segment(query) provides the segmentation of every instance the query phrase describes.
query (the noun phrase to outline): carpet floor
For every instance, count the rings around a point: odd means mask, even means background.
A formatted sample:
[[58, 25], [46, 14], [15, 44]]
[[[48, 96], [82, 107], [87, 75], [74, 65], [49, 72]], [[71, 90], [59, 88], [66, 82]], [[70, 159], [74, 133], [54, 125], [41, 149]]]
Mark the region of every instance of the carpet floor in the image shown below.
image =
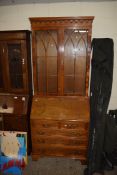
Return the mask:
[[[86, 167], [85, 165], [81, 165], [80, 161], [72, 159], [60, 158], [41, 158], [37, 161], [32, 161], [31, 157], [28, 157], [28, 164], [23, 173], [23, 175], [83, 175], [84, 169]], [[112, 171], [106, 171], [104, 175], [117, 175], [117, 167], [114, 167], [116, 168]], [[100, 175], [96, 173], [95, 173], [95, 175]]]

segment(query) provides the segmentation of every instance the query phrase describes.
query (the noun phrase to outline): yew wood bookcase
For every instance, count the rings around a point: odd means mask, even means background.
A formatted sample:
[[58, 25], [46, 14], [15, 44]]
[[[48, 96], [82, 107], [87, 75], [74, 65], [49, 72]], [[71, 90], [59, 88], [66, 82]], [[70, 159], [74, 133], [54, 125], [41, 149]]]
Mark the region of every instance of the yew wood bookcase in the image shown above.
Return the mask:
[[92, 24], [94, 17], [90, 16], [86, 17], [60, 17], [34, 18], [30, 18], [31, 25], [32, 31], [32, 43], [33, 65], [34, 94], [33, 98], [31, 114], [31, 124], [32, 146], [32, 155], [33, 159], [38, 159], [39, 157], [50, 156], [56, 156], [76, 158], [82, 161], [86, 161], [88, 138], [88, 132], [90, 113], [88, 92], [89, 80], [90, 55], [91, 51], [91, 44]]

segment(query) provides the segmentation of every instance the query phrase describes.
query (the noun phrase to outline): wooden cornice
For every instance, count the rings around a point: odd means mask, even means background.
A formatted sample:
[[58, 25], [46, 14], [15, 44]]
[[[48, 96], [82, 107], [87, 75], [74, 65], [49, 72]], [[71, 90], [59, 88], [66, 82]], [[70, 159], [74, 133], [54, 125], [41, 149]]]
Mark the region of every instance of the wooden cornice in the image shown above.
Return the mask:
[[32, 30], [38, 30], [44, 28], [46, 28], [47, 25], [47, 28], [56, 28], [63, 27], [63, 28], [67, 27], [67, 28], [72, 26], [72, 28], [75, 27], [73, 28], [82, 29], [89, 29], [91, 28], [94, 17], [95, 16], [84, 16], [80, 17], [35, 17], [29, 18], [31, 25]]

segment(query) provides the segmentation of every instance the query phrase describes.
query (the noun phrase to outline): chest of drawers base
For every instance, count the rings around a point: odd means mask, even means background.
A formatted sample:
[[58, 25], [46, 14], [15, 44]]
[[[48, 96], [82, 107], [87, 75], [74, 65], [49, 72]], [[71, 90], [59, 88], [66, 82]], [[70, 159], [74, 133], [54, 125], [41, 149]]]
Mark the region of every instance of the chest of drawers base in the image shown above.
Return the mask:
[[[80, 99], [80, 103], [79, 104], [83, 103], [84, 104], [84, 108], [83, 113], [79, 114], [78, 110], [78, 106], [77, 108], [73, 107], [74, 105], [75, 104], [70, 105], [70, 101], [72, 102], [73, 99], [70, 100], [69, 98], [65, 99], [57, 99], [61, 101], [57, 104], [56, 100], [53, 103], [53, 98], [46, 99], [34, 98], [33, 101], [32, 105], [31, 118], [31, 124], [32, 146], [32, 156], [33, 160], [37, 160], [40, 157], [66, 157], [76, 159], [78, 159], [82, 162], [86, 162], [87, 153], [88, 137], [89, 115], [89, 111], [88, 100], [86, 100]], [[77, 104], [79, 100], [74, 98], [74, 102]], [[85, 112], [87, 115], [84, 116]], [[41, 110], [38, 112], [39, 108]], [[64, 105], [65, 102], [65, 107]]]

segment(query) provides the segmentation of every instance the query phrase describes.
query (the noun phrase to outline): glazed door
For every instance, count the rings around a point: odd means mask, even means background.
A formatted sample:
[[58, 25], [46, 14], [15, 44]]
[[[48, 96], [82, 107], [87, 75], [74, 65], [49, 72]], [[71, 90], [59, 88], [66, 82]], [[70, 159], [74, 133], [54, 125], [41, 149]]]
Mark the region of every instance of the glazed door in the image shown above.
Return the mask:
[[64, 95], [81, 95], [85, 96], [86, 90], [86, 66], [88, 54], [87, 55], [88, 45], [88, 31], [86, 30], [66, 29], [64, 32]]
[[39, 94], [42, 95], [57, 95], [58, 93], [58, 54], [57, 35], [57, 31], [53, 30], [47, 30], [43, 31], [37, 31], [36, 34], [36, 46], [37, 64], [37, 89]]
[[4, 88], [4, 84], [3, 79], [4, 81], [3, 74], [4, 76], [3, 69], [3, 56], [2, 51], [3, 53], [1, 42], [0, 44], [0, 90], [1, 92]]
[[[26, 45], [25, 41], [21, 40], [17, 41], [13, 40], [13, 41], [4, 42], [3, 46], [2, 44], [1, 58], [2, 56], [1, 63], [1, 68], [2, 68], [0, 73], [0, 77], [2, 81], [7, 83], [4, 83], [5, 88], [4, 89], [9, 92], [16, 92], [14, 93], [21, 92], [26, 92], [27, 86], [27, 64], [26, 59], [27, 55], [26, 50]], [[4, 76], [3, 81], [2, 78], [3, 77], [2, 74], [3, 73], [2, 71], [4, 68]], [[0, 85], [1, 87], [3, 83], [1, 83]]]
[[7, 63], [6, 61], [4, 51], [5, 53], [4, 45], [6, 44], [4, 42], [0, 42], [0, 92], [2, 92], [6, 91], [8, 86], [7, 80], [6, 69], [7, 71], [6, 67]]

